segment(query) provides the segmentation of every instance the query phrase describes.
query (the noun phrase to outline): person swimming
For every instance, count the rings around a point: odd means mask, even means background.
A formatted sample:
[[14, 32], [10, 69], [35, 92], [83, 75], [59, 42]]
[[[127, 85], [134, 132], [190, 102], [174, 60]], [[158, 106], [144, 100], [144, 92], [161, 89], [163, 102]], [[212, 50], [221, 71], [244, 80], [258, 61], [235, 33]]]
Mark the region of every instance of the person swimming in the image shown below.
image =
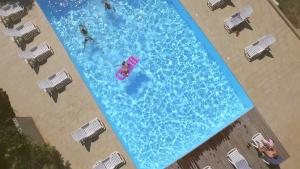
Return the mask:
[[81, 34], [84, 36], [84, 47], [88, 41], [94, 41], [94, 40], [89, 34], [86, 27], [84, 25], [80, 24], [79, 26]]
[[127, 62], [125, 60], [124, 62], [123, 60], [122, 65], [121, 71], [124, 76], [128, 76], [129, 72], [129, 66]]
[[104, 3], [104, 7], [107, 11], [108, 10], [112, 9], [112, 7], [108, 0], [104, 0], [103, 5]]

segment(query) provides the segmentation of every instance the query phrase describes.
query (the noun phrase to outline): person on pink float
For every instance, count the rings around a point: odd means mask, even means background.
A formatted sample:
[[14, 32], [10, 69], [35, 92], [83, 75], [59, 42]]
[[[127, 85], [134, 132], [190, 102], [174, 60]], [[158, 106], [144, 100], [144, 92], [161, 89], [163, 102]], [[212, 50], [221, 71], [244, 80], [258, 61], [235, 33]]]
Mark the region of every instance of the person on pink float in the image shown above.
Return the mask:
[[123, 60], [122, 65], [121, 71], [124, 76], [128, 76], [129, 72], [129, 66], [127, 62], [125, 60], [124, 62]]

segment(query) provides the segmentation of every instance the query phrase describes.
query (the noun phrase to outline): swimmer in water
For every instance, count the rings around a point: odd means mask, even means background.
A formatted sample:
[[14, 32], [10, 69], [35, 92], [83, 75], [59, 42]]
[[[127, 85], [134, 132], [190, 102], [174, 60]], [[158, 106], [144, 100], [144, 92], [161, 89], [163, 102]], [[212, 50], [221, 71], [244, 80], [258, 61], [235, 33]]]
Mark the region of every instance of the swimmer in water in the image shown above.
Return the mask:
[[108, 10], [112, 9], [112, 7], [108, 0], [104, 0], [103, 5], [104, 3], [104, 7], [107, 11]]
[[88, 41], [94, 41], [94, 40], [89, 34], [86, 27], [84, 25], [80, 24], [79, 26], [81, 34], [84, 36], [84, 47]]

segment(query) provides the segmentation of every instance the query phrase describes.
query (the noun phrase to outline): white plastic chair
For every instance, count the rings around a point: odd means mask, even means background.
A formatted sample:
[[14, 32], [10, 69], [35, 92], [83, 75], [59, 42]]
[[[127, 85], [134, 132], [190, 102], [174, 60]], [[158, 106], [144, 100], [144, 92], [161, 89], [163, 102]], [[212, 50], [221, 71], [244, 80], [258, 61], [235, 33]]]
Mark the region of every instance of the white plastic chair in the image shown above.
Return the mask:
[[81, 127], [72, 133], [72, 138], [77, 142], [79, 142], [84, 143], [85, 139], [86, 139], [95, 135], [104, 130], [105, 130], [105, 127], [101, 121], [97, 118], [94, 119], [85, 124]]
[[1, 7], [0, 10], [0, 16], [1, 18], [6, 17], [10, 17], [12, 15], [17, 14], [21, 12], [24, 12], [25, 9], [22, 7], [21, 7], [19, 3], [16, 3], [12, 4], [7, 4]]
[[255, 42], [252, 44], [248, 46], [244, 49], [244, 53], [248, 61], [252, 61], [258, 56], [264, 52], [265, 50], [269, 50], [269, 48], [272, 44], [276, 42], [276, 40], [275, 38], [271, 33], [260, 38]]
[[224, 27], [228, 32], [232, 32], [232, 29], [236, 27], [242, 23], [244, 22], [248, 22], [248, 19], [253, 12], [253, 8], [249, 5], [246, 6], [239, 11], [235, 13], [231, 16], [228, 18], [224, 20]]
[[227, 157], [230, 163], [237, 169], [251, 169], [246, 159], [238, 152], [237, 148], [234, 148], [227, 153]]
[[54, 54], [54, 53], [51, 47], [45, 42], [44, 42], [40, 44], [31, 48], [31, 49], [19, 52], [19, 54], [18, 54], [20, 58], [24, 59], [26, 63], [30, 64], [31, 66], [35, 66], [31, 64], [34, 64], [36, 62], [41, 62], [45, 60], [50, 56]]
[[207, 5], [211, 10], [213, 10], [217, 8], [225, 3], [225, 0], [208, 0]]
[[106, 159], [96, 162], [93, 166], [93, 169], [114, 169], [119, 168], [125, 164], [126, 163], [125, 159], [121, 156], [121, 154], [117, 152], [115, 152], [111, 153]]
[[63, 68], [62, 70], [58, 72], [55, 74], [49, 76], [46, 80], [42, 80], [37, 82], [38, 86], [46, 92], [51, 96], [52, 96], [52, 92], [55, 90], [58, 90], [66, 86], [73, 81], [69, 73], [67, 73]]

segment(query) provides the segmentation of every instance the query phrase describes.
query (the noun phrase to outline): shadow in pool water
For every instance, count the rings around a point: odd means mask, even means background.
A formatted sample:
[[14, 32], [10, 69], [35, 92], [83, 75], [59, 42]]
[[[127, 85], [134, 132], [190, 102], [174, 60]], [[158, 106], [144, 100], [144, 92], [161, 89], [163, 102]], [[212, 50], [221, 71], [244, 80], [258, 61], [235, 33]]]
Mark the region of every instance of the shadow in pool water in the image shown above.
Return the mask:
[[112, 23], [112, 25], [118, 28], [122, 28], [120, 27], [125, 24], [125, 20], [121, 17], [123, 16], [118, 15], [115, 11], [111, 10], [110, 11], [106, 11], [106, 16], [108, 20]]
[[143, 86], [142, 85], [150, 80], [146, 75], [142, 73], [138, 73], [135, 77], [130, 78], [130, 81], [128, 86], [126, 86], [126, 93], [130, 95], [133, 95], [139, 93], [139, 89]]

